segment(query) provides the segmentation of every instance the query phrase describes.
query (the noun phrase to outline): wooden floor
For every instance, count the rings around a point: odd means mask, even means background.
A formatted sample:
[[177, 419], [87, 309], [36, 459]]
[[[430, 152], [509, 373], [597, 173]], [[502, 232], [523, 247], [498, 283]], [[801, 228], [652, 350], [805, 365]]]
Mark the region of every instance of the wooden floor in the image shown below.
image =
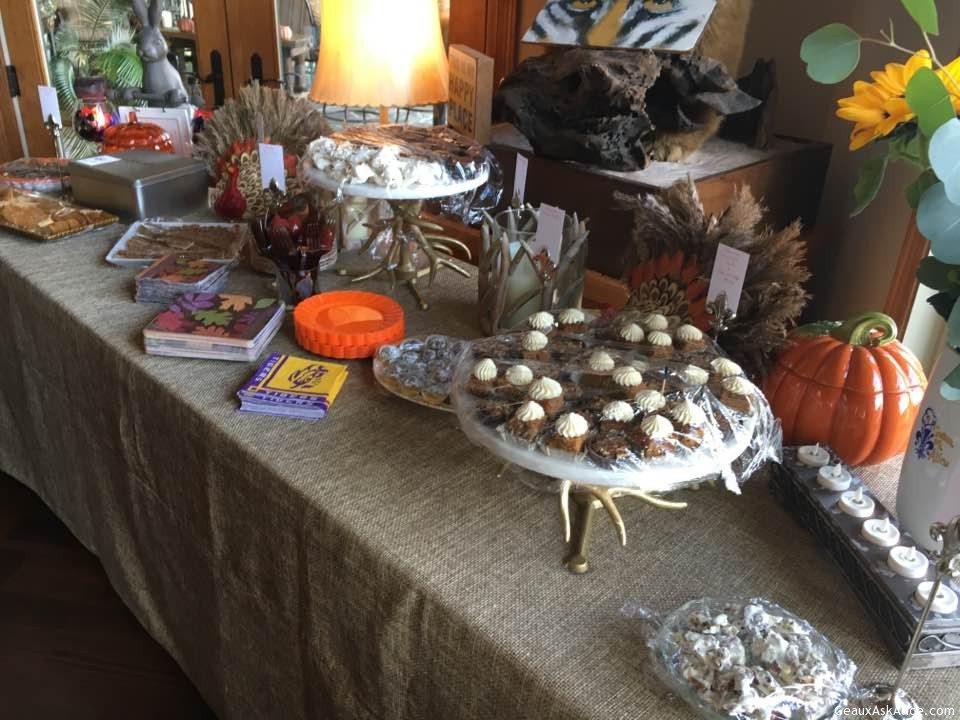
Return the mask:
[[188, 720], [215, 717], [168, 654], [149, 637], [110, 586], [98, 559], [86, 550], [31, 491], [0, 472], [0, 719], [5, 720]]

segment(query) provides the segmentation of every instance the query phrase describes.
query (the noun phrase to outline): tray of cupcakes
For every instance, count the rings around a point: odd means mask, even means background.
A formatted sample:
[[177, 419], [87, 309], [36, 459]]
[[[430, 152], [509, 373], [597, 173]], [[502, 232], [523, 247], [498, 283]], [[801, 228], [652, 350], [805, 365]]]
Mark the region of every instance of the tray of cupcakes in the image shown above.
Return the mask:
[[[454, 372], [451, 399], [462, 428], [470, 439], [506, 461], [550, 477], [582, 484], [634, 488], [649, 492], [664, 492], [720, 475], [732, 491], [768, 460], [779, 458], [780, 434], [765, 397], [735, 362], [724, 356], [716, 345], [698, 329], [658, 315], [624, 313], [611, 319], [582, 319], [579, 323], [563, 323], [549, 313], [537, 313], [528, 320], [528, 330], [475, 341]], [[576, 314], [564, 312], [558, 315], [569, 321]]]

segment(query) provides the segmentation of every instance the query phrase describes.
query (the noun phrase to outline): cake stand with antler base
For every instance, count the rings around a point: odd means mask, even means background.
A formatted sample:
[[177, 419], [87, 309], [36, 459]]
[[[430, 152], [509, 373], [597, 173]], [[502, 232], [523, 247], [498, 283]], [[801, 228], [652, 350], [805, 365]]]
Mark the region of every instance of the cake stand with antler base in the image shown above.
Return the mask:
[[[537, 474], [520, 478], [533, 488], [558, 491], [564, 536], [571, 548], [564, 564], [576, 575], [589, 571], [588, 549], [598, 510], [604, 510], [614, 524], [621, 545], [626, 545], [627, 532], [616, 501], [631, 497], [659, 509], [681, 510], [688, 504], [667, 498], [678, 490], [694, 488], [719, 476], [725, 488], [739, 495], [741, 483], [771, 459], [780, 458], [778, 425], [758, 388], [737, 373], [729, 386], [750, 398], [738, 404], [718, 387], [717, 378], [698, 366], [739, 373], [741, 369], [705, 338], [692, 349], [678, 350], [671, 355], [651, 356], [642, 346], [621, 341], [619, 333], [600, 319], [578, 330], [548, 329], [549, 338], [540, 332], [506, 334], [475, 341], [454, 372], [450, 397], [464, 435], [502, 461], [501, 477], [512, 466]], [[640, 389], [626, 392], [609, 377], [593, 373], [587, 360], [604, 354], [623, 380]], [[674, 416], [676, 427], [664, 416]], [[527, 345], [532, 340], [546, 347]], [[520, 377], [521, 388], [512, 385]]]
[[[302, 163], [302, 176], [308, 182], [325, 190], [348, 197], [387, 201], [392, 211], [392, 217], [367, 225], [372, 233], [360, 249], [361, 256], [377, 244], [384, 246], [379, 264], [372, 271], [359, 273], [351, 282], [360, 282], [384, 275], [390, 280], [392, 289], [398, 283], [405, 284], [423, 311], [430, 307], [420, 294], [418, 281], [426, 276], [430, 285], [439, 270], [447, 268], [469, 278], [470, 273], [453, 261], [455, 251], [459, 248], [469, 261], [471, 255], [467, 246], [454, 238], [442, 234], [442, 227], [423, 219], [421, 214], [424, 201], [458, 195], [474, 191], [487, 183], [490, 169], [484, 167], [477, 177], [468, 180], [439, 185], [392, 188], [368, 184], [345, 183], [337, 180], [315, 168], [308, 156]], [[338, 270], [341, 275], [348, 275], [346, 270]]]

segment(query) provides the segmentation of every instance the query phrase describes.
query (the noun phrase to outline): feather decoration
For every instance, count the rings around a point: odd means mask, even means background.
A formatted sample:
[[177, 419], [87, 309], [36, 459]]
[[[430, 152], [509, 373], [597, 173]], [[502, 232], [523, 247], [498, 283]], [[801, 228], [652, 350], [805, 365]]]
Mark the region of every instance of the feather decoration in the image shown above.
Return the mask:
[[230, 149], [235, 142], [251, 139], [268, 141], [283, 146], [287, 152], [299, 156], [303, 155], [309, 142], [329, 132], [329, 127], [319, 107], [304, 98], [293, 98], [283, 91], [252, 84], [241, 89], [236, 99], [230, 99], [207, 121], [194, 150], [195, 157], [204, 161], [211, 176], [216, 177], [218, 162]]
[[[616, 195], [621, 207], [634, 213], [632, 244], [625, 267], [631, 269], [640, 263], [679, 251], [689, 258], [695, 258], [702, 278], [710, 278], [718, 244], [724, 244], [751, 255], [737, 317], [733, 319], [719, 341], [724, 350], [756, 376], [763, 377], [775, 353], [787, 344], [787, 333], [793, 328], [810, 298], [803, 285], [811, 278], [806, 262], [806, 244], [799, 240], [801, 225], [798, 220], [778, 232], [764, 223], [765, 207], [754, 198], [748, 186], [738, 188], [728, 209], [718, 216], [707, 215], [692, 179], [668, 187], [661, 195]], [[635, 309], [644, 310], [633, 296], [630, 302]]]

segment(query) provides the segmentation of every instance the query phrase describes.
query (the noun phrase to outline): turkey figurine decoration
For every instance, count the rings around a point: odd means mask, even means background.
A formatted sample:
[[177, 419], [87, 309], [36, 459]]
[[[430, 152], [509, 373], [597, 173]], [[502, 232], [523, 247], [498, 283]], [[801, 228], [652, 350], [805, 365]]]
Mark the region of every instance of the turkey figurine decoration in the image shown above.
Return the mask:
[[798, 328], [792, 335], [792, 344], [780, 354], [765, 386], [765, 393], [775, 414], [782, 422], [785, 445], [803, 445], [817, 442], [829, 445], [846, 464], [855, 465], [879, 463], [905, 451], [927, 383], [921, 364], [913, 353], [897, 340], [897, 326], [891, 318], [881, 313], [867, 313], [843, 322], [818, 323]]

